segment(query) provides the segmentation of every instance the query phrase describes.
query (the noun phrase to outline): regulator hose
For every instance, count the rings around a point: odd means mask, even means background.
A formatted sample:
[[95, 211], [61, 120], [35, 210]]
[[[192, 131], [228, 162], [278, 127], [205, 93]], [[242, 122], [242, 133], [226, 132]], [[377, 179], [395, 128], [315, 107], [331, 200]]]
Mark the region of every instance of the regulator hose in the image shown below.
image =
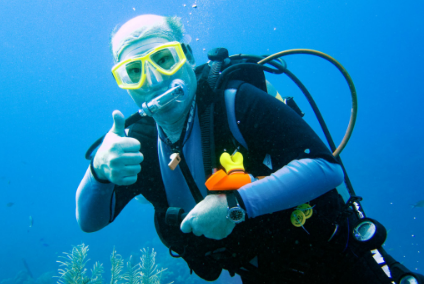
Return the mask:
[[[341, 73], [344, 77], [350, 89], [352, 101], [352, 105], [350, 119], [346, 132], [340, 144], [336, 149], [332, 149], [333, 153], [334, 157], [338, 157], [338, 155], [342, 152], [349, 140], [353, 131], [355, 125], [357, 114], [357, 96], [355, 87], [353, 82], [350, 76], [343, 66], [336, 60], [332, 57], [324, 53], [315, 50], [307, 49], [293, 49], [276, 53], [269, 56], [257, 62], [259, 64], [263, 64], [267, 63], [280, 57], [296, 54], [308, 54], [317, 56], [327, 60], [335, 66]], [[285, 73], [303, 90], [300, 86], [305, 87], [301, 84], [298, 84], [299, 80], [291, 73], [286, 69]], [[307, 98], [314, 111], [320, 115], [320, 113], [312, 98], [308, 96]], [[326, 136], [330, 136], [329, 131], [322, 125], [323, 119], [318, 119]], [[329, 145], [333, 148], [335, 148], [334, 145]]]

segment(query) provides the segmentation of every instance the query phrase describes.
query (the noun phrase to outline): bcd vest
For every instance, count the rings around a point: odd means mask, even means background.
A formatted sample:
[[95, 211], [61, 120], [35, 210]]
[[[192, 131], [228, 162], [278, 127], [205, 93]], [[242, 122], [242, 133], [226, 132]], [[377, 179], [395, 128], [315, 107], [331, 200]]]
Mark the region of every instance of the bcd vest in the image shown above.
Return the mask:
[[[247, 265], [250, 260], [259, 255], [268, 251], [277, 254], [287, 251], [294, 244], [296, 239], [302, 240], [310, 238], [319, 243], [325, 243], [332, 234], [336, 218], [343, 202], [335, 189], [311, 201], [310, 204], [314, 206], [314, 213], [306, 227], [310, 233], [310, 237], [303, 229], [292, 226], [290, 220], [291, 212], [295, 209], [289, 209], [248, 219], [236, 226], [233, 231], [227, 238], [220, 240], [214, 240], [189, 234], [182, 233], [179, 227], [168, 225], [165, 220], [165, 212], [169, 208], [164, 187], [159, 187], [143, 196], [155, 206], [155, 226], [158, 234], [164, 245], [170, 249], [171, 254], [184, 258], [192, 270], [203, 279], [210, 281], [217, 279], [221, 273], [222, 269], [227, 269], [232, 273]], [[214, 94], [205, 80], [210, 68], [206, 63], [196, 69], [198, 84], [196, 99], [200, 124], [201, 123], [203, 159], [206, 178], [210, 175], [213, 167], [218, 166], [220, 155], [225, 151], [231, 154], [238, 147], [244, 156], [245, 169], [255, 176], [269, 176], [273, 171], [263, 165], [263, 159], [267, 153], [262, 149], [245, 149], [231, 133], [225, 105], [224, 92], [226, 88], [238, 88], [242, 81], [249, 82], [262, 90], [266, 92], [265, 78], [262, 71], [255, 69], [234, 74], [231, 84], [227, 84], [225, 88]], [[139, 139], [153, 139], [153, 145], [157, 144], [157, 131], [154, 120], [150, 118], [143, 118], [130, 129], [129, 136]]]

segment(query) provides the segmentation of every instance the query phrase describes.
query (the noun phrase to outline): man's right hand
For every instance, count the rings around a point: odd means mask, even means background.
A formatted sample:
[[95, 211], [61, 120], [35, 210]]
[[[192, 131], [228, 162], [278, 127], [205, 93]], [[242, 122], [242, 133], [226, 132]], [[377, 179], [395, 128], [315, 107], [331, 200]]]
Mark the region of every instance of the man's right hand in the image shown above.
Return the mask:
[[110, 131], [107, 133], [93, 160], [93, 166], [96, 173], [99, 178], [104, 180], [108, 180], [113, 183], [119, 185], [130, 185], [136, 182], [137, 176], [141, 169], [140, 163], [143, 161], [143, 155], [139, 152], [140, 148], [140, 142], [134, 138], [126, 137], [125, 132], [125, 119], [121, 111], [115, 110], [112, 115], [113, 115], [114, 124]]

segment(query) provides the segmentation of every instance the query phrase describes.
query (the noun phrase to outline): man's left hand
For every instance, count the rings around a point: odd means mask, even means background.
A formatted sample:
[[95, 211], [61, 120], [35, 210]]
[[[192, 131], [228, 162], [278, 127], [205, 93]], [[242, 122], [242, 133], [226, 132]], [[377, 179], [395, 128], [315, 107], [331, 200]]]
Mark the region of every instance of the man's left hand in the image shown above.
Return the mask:
[[182, 232], [187, 233], [193, 232], [197, 236], [203, 235], [208, 238], [219, 240], [225, 238], [231, 233], [236, 224], [226, 218], [228, 210], [227, 200], [225, 194], [211, 194], [206, 196], [204, 200], [197, 204], [189, 213], [182, 222], [180, 227]]

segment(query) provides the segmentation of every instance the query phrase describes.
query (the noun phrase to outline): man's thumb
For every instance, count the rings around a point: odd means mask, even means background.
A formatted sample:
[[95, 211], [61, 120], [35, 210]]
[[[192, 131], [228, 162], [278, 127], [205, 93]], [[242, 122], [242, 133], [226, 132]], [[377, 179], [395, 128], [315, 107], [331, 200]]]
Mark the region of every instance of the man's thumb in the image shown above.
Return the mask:
[[124, 116], [119, 110], [115, 110], [112, 114], [114, 122], [113, 126], [110, 131], [122, 137], [126, 136], [125, 135], [125, 130], [124, 132], [125, 126], [125, 120]]

